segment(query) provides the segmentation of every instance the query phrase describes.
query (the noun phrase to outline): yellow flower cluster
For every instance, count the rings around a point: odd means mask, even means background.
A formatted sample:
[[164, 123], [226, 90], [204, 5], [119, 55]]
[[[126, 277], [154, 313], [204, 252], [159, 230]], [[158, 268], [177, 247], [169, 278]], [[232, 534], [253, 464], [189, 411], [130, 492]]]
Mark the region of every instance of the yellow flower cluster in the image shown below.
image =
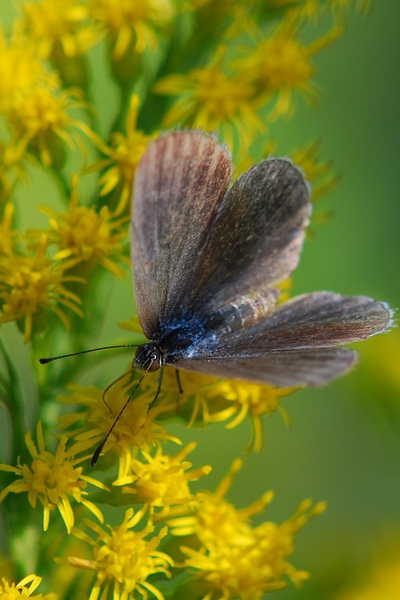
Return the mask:
[[97, 536], [94, 540], [84, 532], [76, 530], [75, 535], [93, 548], [93, 560], [71, 557], [67, 557], [68, 564], [81, 569], [90, 570], [96, 572], [96, 580], [88, 600], [96, 600], [100, 597], [107, 598], [108, 591], [112, 588], [112, 597], [116, 600], [134, 600], [139, 593], [144, 599], [148, 598], [148, 592], [159, 600], [164, 600], [163, 596], [151, 582], [147, 580], [149, 576], [161, 573], [169, 577], [170, 573], [169, 568], [173, 565], [173, 561], [166, 553], [156, 550], [160, 542], [167, 535], [167, 527], [162, 528], [158, 534], [148, 540], [144, 539], [154, 531], [154, 526], [149, 524], [140, 531], [132, 530], [144, 516], [145, 508], [134, 514], [134, 510], [131, 508], [126, 511], [124, 520], [119, 527], [108, 527], [108, 532], [96, 524], [89, 521], [84, 522]]
[[[42, 579], [33, 572], [45, 573], [44, 590], [56, 589], [60, 600], [78, 597], [105, 600], [163, 599], [167, 578], [176, 589], [176, 598], [212, 600], [256, 600], [293, 582], [300, 585], [309, 575], [287, 562], [294, 550], [294, 536], [313, 517], [323, 512], [326, 505], [305, 500], [293, 516], [279, 525], [268, 521], [254, 526], [251, 519], [264, 510], [274, 495], [269, 491], [247, 508], [238, 510], [224, 498], [242, 462], [237, 459], [214, 493], [197, 489], [194, 483], [211, 472], [211, 465], [196, 467], [188, 458], [197, 444], [184, 445], [167, 427], [175, 416], [192, 426], [224, 422], [229, 430], [248, 418], [253, 430], [250, 449], [261, 450], [264, 416], [279, 411], [287, 424], [290, 420], [279, 400], [294, 391], [183, 372], [178, 382], [174, 368], [165, 368], [160, 391], [158, 374], [150, 374], [139, 384], [132, 367], [106, 388], [87, 384], [87, 370], [100, 360], [82, 351], [98, 336], [111, 284], [127, 275], [131, 191], [137, 166], [148, 144], [165, 128], [187, 126], [217, 132], [229, 147], [240, 169], [248, 166], [276, 119], [292, 117], [300, 95], [310, 104], [318, 99], [314, 58], [340, 36], [351, 0], [184, 0], [22, 0], [9, 35], [0, 30], [0, 325], [15, 322], [20, 343], [29, 343], [40, 406], [28, 406], [22, 392], [26, 385], [1, 341], [0, 397], [12, 430], [0, 469], [0, 501], [7, 515], [4, 526], [10, 566], [20, 583], [10, 583], [12, 576], [0, 580], [0, 597], [55, 599], [54, 593], [34, 594]], [[317, 199], [337, 184], [328, 162], [318, 160], [319, 146], [312, 143], [292, 155], [314, 185]], [[38, 206], [28, 206], [21, 183], [32, 187], [40, 176], [54, 189]], [[38, 357], [66, 352], [66, 346], [75, 357], [37, 369]], [[322, 17], [325, 34], [313, 38], [303, 29]], [[89, 467], [94, 450], [105, 442], [95, 472]], [[138, 335], [142, 333], [135, 318], [123, 326]], [[25, 426], [36, 419], [36, 443]], [[280, 284], [281, 298], [288, 296], [289, 280]], [[19, 551], [27, 539], [34, 552]], [[43, 512], [42, 528], [37, 525], [38, 508]], [[57, 423], [60, 431], [56, 445], [52, 442]], [[99, 523], [84, 518], [89, 510]], [[264, 152], [268, 153], [274, 145], [269, 140]], [[59, 321], [70, 331], [66, 337]]]
[[189, 540], [190, 546], [183, 544], [180, 549], [185, 556], [184, 565], [195, 570], [206, 592], [204, 598], [210, 600], [218, 598], [249, 598], [260, 600], [264, 592], [270, 592], [281, 589], [288, 584], [284, 577], [289, 577], [297, 586], [309, 577], [307, 572], [297, 570], [285, 560], [292, 554], [294, 548], [293, 537], [310, 519], [322, 513], [326, 507], [324, 503], [314, 504], [309, 500], [304, 501], [292, 517], [280, 525], [269, 522], [265, 522], [255, 527], [249, 526], [249, 518], [263, 511], [273, 498], [273, 492], [268, 492], [252, 505], [238, 511], [223, 498], [232, 483], [234, 474], [242, 467], [242, 461], [238, 460], [234, 462], [228, 476], [224, 478], [214, 494], [208, 493], [194, 506], [192, 515], [168, 520], [167, 523], [171, 526], [173, 535]]
[[75, 466], [84, 459], [74, 459], [73, 454], [66, 449], [66, 435], [62, 438], [54, 455], [45, 449], [42, 426], [40, 421], [37, 428], [38, 450], [29, 433], [26, 436], [26, 443], [33, 460], [31, 468], [25, 464], [14, 467], [6, 465], [0, 465], [0, 470], [12, 472], [21, 478], [5, 488], [0, 495], [0, 503], [10, 492], [17, 493], [27, 492], [29, 502], [34, 509], [38, 499], [43, 506], [43, 527], [44, 531], [48, 530], [50, 519], [50, 512], [57, 507], [63, 519], [69, 534], [74, 524], [74, 514], [68, 497], [72, 497], [76, 502], [81, 503], [94, 513], [99, 520], [104, 521], [101, 512], [93, 503], [83, 497], [88, 494], [83, 490], [88, 483], [107, 489], [100, 482], [82, 474], [82, 467]]
[[35, 591], [41, 583], [42, 578], [33, 574], [25, 577], [17, 584], [11, 583], [11, 584], [4, 578], [1, 579], [0, 588], [0, 597], [2, 597], [6, 600], [16, 600], [20, 598], [36, 598], [39, 600], [56, 600], [57, 598], [56, 594], [52, 593], [43, 595], [42, 593], [38, 595], [34, 594]]
[[[24, 342], [29, 341], [33, 332], [42, 332], [48, 325], [46, 314], [48, 310], [53, 311], [69, 330], [69, 319], [61, 307], [70, 309], [82, 318], [81, 298], [67, 286], [73, 283], [84, 284], [94, 267], [100, 264], [121, 279], [125, 273], [118, 264], [121, 260], [122, 241], [126, 239], [126, 232], [122, 228], [126, 219], [113, 219], [105, 206], [98, 215], [94, 209], [78, 206], [78, 198], [76, 186], [74, 184], [69, 211], [58, 214], [50, 209], [43, 209], [51, 218], [49, 230], [39, 231], [27, 231], [24, 237], [11, 227], [14, 214], [13, 204], [9, 203], [4, 207], [4, 216], [0, 226], [1, 237], [0, 246], [0, 324], [15, 320], [24, 334]], [[49, 249], [55, 244], [60, 251], [50, 259]], [[83, 268], [76, 269], [76, 265], [83, 265]]]

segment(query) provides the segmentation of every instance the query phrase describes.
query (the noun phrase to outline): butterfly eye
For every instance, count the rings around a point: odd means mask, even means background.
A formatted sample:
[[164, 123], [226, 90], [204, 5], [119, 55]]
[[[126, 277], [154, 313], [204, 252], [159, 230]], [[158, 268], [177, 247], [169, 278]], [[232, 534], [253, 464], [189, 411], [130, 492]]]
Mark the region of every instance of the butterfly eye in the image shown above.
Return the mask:
[[149, 372], [153, 372], [159, 370], [161, 366], [161, 357], [159, 352], [155, 350], [150, 356], [150, 365], [146, 370]]

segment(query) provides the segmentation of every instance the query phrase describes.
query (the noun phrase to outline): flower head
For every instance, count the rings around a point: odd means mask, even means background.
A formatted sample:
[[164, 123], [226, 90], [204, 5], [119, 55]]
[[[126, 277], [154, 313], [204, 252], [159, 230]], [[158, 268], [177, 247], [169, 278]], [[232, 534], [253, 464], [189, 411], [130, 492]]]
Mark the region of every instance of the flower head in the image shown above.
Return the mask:
[[6, 143], [0, 142], [0, 196], [1, 200], [0, 209], [0, 214], [2, 210], [1, 204], [4, 204], [11, 196], [16, 186], [20, 182], [27, 182], [27, 178], [25, 164], [27, 157], [24, 146], [19, 143], [20, 142], [16, 140]]
[[287, 23], [280, 27], [270, 36], [258, 45], [256, 49], [246, 57], [234, 61], [234, 65], [244, 80], [250, 81], [255, 87], [259, 102], [264, 103], [277, 96], [276, 105], [270, 113], [270, 119], [275, 120], [281, 116], [290, 117], [293, 113], [295, 106], [295, 93], [300, 92], [309, 101], [314, 101], [317, 96], [315, 87], [312, 81], [316, 69], [311, 61], [312, 56], [336, 39], [341, 32], [335, 30], [307, 46], [303, 45], [299, 40], [295, 26]]
[[127, 119], [126, 135], [116, 132], [112, 134], [109, 145], [101, 144], [100, 149], [108, 158], [98, 162], [86, 169], [86, 173], [99, 169], [106, 169], [99, 182], [101, 187], [100, 196], [103, 197], [115, 190], [118, 195], [117, 203], [115, 214], [117, 216], [126, 211], [127, 207], [129, 206], [136, 167], [145, 150], [149, 142], [155, 136], [148, 136], [142, 132], [136, 129], [139, 99], [136, 93], [131, 97], [130, 108]]
[[168, 522], [173, 528], [172, 533], [176, 535], [195, 535], [200, 543], [200, 548], [194, 543], [180, 548], [187, 557], [184, 564], [186, 568], [194, 569], [208, 592], [205, 596], [208, 600], [222, 598], [228, 600], [239, 597], [248, 600], [260, 600], [263, 594], [287, 586], [286, 577], [298, 584], [308, 578], [308, 574], [297, 570], [286, 560], [294, 551], [293, 536], [311, 518], [321, 513], [325, 508], [324, 502], [313, 506], [311, 501], [304, 501], [292, 518], [280, 525], [268, 522], [254, 528], [248, 523], [249, 517], [261, 512], [272, 499], [272, 492], [267, 493], [258, 501], [247, 508], [238, 511], [223, 498], [232, 481], [233, 474], [241, 467], [241, 461], [235, 461], [229, 475], [221, 484], [215, 494], [208, 494], [198, 503], [192, 517], [178, 518]]
[[[230, 429], [239, 425], [246, 417], [250, 418], [253, 428], [253, 435], [252, 448], [257, 451], [261, 449], [262, 443], [262, 427], [261, 416], [270, 415], [276, 411], [280, 412], [287, 424], [290, 420], [286, 412], [278, 403], [281, 398], [294, 392], [299, 388], [279, 388], [262, 384], [255, 384], [238, 380], [223, 380], [217, 377], [192, 372], [180, 371], [179, 376], [183, 394], [179, 394], [179, 390], [176, 379], [175, 369], [165, 366], [163, 376], [161, 391], [157, 403], [153, 408], [154, 414], [157, 418], [164, 419], [173, 414], [177, 414], [187, 420], [190, 425], [201, 420], [204, 424], [232, 420], [225, 426]], [[148, 377], [141, 384], [142, 390], [151, 397], [156, 394], [158, 384], [155, 379]]]
[[163, 454], [161, 447], [157, 447], [154, 457], [142, 450], [142, 455], [147, 462], [135, 459], [131, 461], [129, 474], [114, 482], [114, 486], [124, 486], [121, 492], [132, 495], [132, 503], [139, 502], [154, 507], [162, 508], [161, 512], [156, 515], [160, 518], [167, 514], [171, 505], [186, 505], [196, 498], [190, 493], [189, 482], [195, 480], [211, 471], [211, 466], [206, 466], [192, 471], [188, 471], [193, 465], [184, 459], [195, 447], [196, 443], [191, 443], [174, 456]]
[[339, 593], [332, 598], [335, 600], [397, 600], [400, 593], [400, 562], [399, 557], [389, 555], [382, 559], [374, 565], [370, 573], [364, 574], [362, 581], [358, 586], [354, 586]]
[[[67, 328], [69, 328], [69, 321], [59, 305], [67, 307], [80, 316], [83, 316], [79, 307], [80, 299], [65, 287], [64, 283], [71, 281], [83, 281], [79, 278], [65, 275], [62, 265], [49, 258], [46, 253], [49, 243], [48, 237], [43, 233], [33, 248], [23, 253], [17, 249], [12, 249], [12, 232], [3, 243], [5, 253], [0, 253], [0, 324], [16, 320], [24, 333], [24, 343], [29, 341], [32, 331], [35, 326], [42, 329], [46, 326], [45, 311], [50, 310], [56, 313]], [[11, 209], [7, 211], [3, 224], [4, 228], [9, 228]]]
[[[103, 440], [108, 433], [117, 416], [130, 397], [131, 386], [123, 385], [122, 380], [118, 380], [108, 389], [106, 397], [107, 405], [103, 400], [103, 390], [93, 387], [85, 387], [71, 384], [72, 395], [58, 398], [62, 401], [83, 406], [87, 408], [82, 412], [62, 416], [59, 421], [61, 429], [76, 427], [68, 434], [75, 439], [72, 449], [76, 454], [96, 446]], [[147, 451], [154, 445], [159, 445], [162, 440], [170, 440], [180, 444], [179, 440], [166, 432], [162, 426], [153, 422], [152, 417], [152, 411], [148, 412], [148, 406], [153, 398], [144, 393], [129, 401], [121, 415], [117, 424], [112, 431], [104, 448], [104, 453], [111, 451], [117, 453], [119, 460], [119, 478], [123, 477], [129, 473], [132, 457], [132, 447]]]
[[16, 600], [22, 598], [36, 598], [39, 600], [56, 600], [57, 597], [55, 593], [34, 595], [33, 594], [40, 584], [43, 579], [33, 574], [25, 577], [17, 584], [11, 583], [13, 584], [8, 583], [6, 579], [2, 577], [0, 584], [0, 598], [4, 598], [4, 600]]
[[82, 121], [74, 119], [69, 114], [70, 110], [85, 105], [79, 98], [80, 92], [76, 90], [61, 90], [59, 79], [55, 72], [49, 73], [37, 58], [33, 46], [20, 36], [15, 36], [8, 45], [0, 30], [0, 111], [13, 135], [18, 141], [20, 148], [29, 148], [46, 166], [55, 165], [59, 167], [63, 165], [65, 158], [62, 140], [72, 147], [75, 134], [70, 132], [71, 128], [80, 130], [92, 138], [91, 130]]
[[[72, 179], [72, 191], [69, 210], [59, 213], [48, 207], [41, 207], [42, 212], [51, 217], [50, 222], [51, 231], [50, 240], [57, 245], [59, 250], [53, 259], [65, 261], [63, 269], [69, 269], [79, 264], [83, 268], [82, 273], [86, 279], [93, 268], [99, 264], [121, 279], [125, 276], [125, 272], [118, 263], [122, 260], [123, 245], [127, 237], [126, 218], [115, 219], [105, 205], [98, 213], [94, 207], [79, 206], [79, 195], [77, 187], [78, 180], [75, 175]], [[126, 263], [130, 262], [125, 258]]]
[[336, 188], [339, 182], [339, 176], [332, 172], [332, 166], [330, 161], [319, 160], [320, 144], [314, 140], [308, 144], [303, 148], [295, 150], [291, 153], [291, 157], [295, 165], [300, 166], [304, 172], [306, 179], [312, 186], [312, 200], [314, 203], [327, 193]]
[[160, 94], [174, 95], [179, 96], [166, 115], [164, 125], [168, 127], [179, 124], [210, 131], [219, 130], [230, 148], [232, 148], [236, 131], [240, 140], [241, 146], [247, 148], [251, 143], [255, 134], [264, 129], [264, 125], [257, 112], [257, 107], [254, 101], [255, 95], [254, 85], [240, 74], [228, 74], [223, 65], [223, 61], [225, 54], [225, 48], [221, 47], [217, 53], [216, 58], [207, 66], [190, 71], [187, 75], [169, 75], [155, 84], [155, 91]]
[[11, 257], [20, 239], [18, 232], [12, 228], [14, 216], [14, 205], [9, 201], [5, 206], [2, 220], [0, 223], [0, 257]]
[[286, 423], [290, 423], [290, 419], [285, 409], [280, 406], [279, 402], [282, 397], [289, 395], [298, 389], [298, 387], [286, 388], [278, 388], [268, 385], [251, 383], [238, 380], [221, 380], [215, 385], [207, 391], [212, 402], [214, 394], [223, 397], [230, 401], [230, 406], [224, 410], [210, 415], [210, 421], [219, 421], [234, 417], [225, 427], [229, 429], [233, 428], [240, 424], [246, 417], [250, 418], [253, 429], [253, 439], [251, 445], [254, 451], [259, 451], [262, 446], [262, 423], [261, 418], [264, 414], [270, 416], [276, 411], [280, 412]]
[[139, 593], [144, 599], [148, 598], [148, 592], [154, 595], [158, 600], [163, 600], [162, 594], [147, 580], [152, 574], [161, 573], [170, 577], [169, 568], [173, 563], [169, 556], [155, 549], [167, 532], [166, 526], [157, 534], [148, 540], [144, 539], [154, 532], [154, 525], [148, 525], [140, 531], [134, 529], [144, 515], [147, 509], [142, 509], [136, 513], [131, 508], [126, 511], [123, 523], [118, 527], [108, 526], [108, 531], [93, 523], [86, 521], [86, 525], [98, 536], [94, 540], [82, 531], [75, 529], [73, 534], [93, 547], [93, 560], [82, 559], [77, 557], [68, 557], [67, 562], [75, 567], [96, 572], [96, 579], [89, 600], [97, 600], [100, 594], [102, 598], [106, 598], [108, 589], [113, 589], [112, 595], [115, 600], [134, 600]]
[[19, 30], [24, 33], [38, 50], [38, 55], [43, 59], [47, 59], [57, 53], [60, 46], [65, 56], [70, 57], [85, 53], [98, 39], [98, 33], [93, 25], [89, 21], [88, 7], [80, 0], [65, 0], [61, 3], [57, 0], [41, 0], [37, 3], [26, 2], [21, 5], [22, 14], [18, 23]]
[[0, 503], [10, 493], [28, 493], [28, 501], [34, 509], [38, 499], [43, 506], [43, 529], [47, 531], [49, 524], [51, 511], [58, 508], [69, 534], [74, 524], [74, 514], [69, 500], [72, 499], [86, 507], [102, 522], [103, 518], [99, 509], [91, 502], [84, 498], [88, 493], [84, 491], [88, 483], [104, 489], [108, 489], [100, 482], [82, 474], [82, 467], [76, 467], [83, 459], [75, 459], [73, 453], [66, 449], [67, 436], [63, 436], [54, 454], [45, 449], [42, 427], [39, 421], [37, 429], [38, 448], [34, 443], [29, 432], [25, 439], [29, 451], [33, 459], [31, 466], [20, 464], [16, 467], [0, 464], [0, 470], [11, 472], [21, 478], [8, 486], [0, 493]]
[[166, 25], [172, 18], [172, 7], [169, 0], [142, 0], [138, 2], [132, 2], [128, 0], [91, 0], [89, 9], [91, 15], [100, 26], [105, 30], [112, 41], [114, 47], [113, 56], [117, 59], [123, 56], [131, 44], [139, 55], [147, 48], [154, 50], [157, 46], [157, 29]]

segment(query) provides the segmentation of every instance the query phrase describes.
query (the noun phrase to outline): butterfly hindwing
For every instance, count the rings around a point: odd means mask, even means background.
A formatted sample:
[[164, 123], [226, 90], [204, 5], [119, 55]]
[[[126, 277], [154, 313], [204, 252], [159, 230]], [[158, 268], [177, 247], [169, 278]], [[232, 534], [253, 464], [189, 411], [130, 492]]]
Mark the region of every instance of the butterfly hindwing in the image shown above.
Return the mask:
[[221, 323], [216, 331], [212, 331], [176, 361], [171, 356], [171, 362], [180, 368], [232, 378], [247, 379], [253, 381], [264, 381], [278, 386], [313, 385], [324, 383], [348, 370], [356, 360], [356, 352], [335, 346], [365, 339], [390, 327], [392, 312], [386, 303], [376, 301], [364, 296], [347, 297], [328, 292], [317, 292], [297, 297], [272, 310], [249, 325], [230, 329], [229, 323]]

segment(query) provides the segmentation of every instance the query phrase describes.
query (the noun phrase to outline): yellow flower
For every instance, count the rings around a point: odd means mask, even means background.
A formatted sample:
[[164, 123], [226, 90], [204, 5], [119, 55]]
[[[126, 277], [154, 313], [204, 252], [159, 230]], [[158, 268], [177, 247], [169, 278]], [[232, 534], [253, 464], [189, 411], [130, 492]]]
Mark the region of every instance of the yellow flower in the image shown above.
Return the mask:
[[63, 140], [73, 150], [73, 140], [77, 138], [66, 131], [73, 126], [84, 132], [91, 137], [91, 133], [88, 127], [82, 122], [71, 118], [68, 114], [69, 110], [83, 106], [83, 102], [76, 100], [78, 93], [70, 90], [66, 91], [37, 85], [31, 90], [21, 90], [21, 95], [15, 95], [10, 111], [6, 115], [9, 123], [16, 136], [20, 136], [38, 155], [44, 166], [58, 166], [64, 163], [64, 151], [59, 142]]
[[[79, 278], [65, 276], [63, 266], [56, 263], [46, 256], [49, 241], [46, 235], [42, 234], [36, 246], [30, 251], [23, 254], [16, 251], [12, 253], [0, 254], [0, 324], [16, 320], [24, 334], [24, 343], [28, 342], [35, 327], [42, 329], [46, 327], [45, 311], [50, 310], [56, 313], [68, 329], [70, 321], [58, 305], [62, 305], [70, 309], [80, 316], [83, 316], [79, 307], [80, 299], [74, 294], [65, 288], [64, 283], [71, 281], [83, 281]], [[9, 237], [8, 242], [8, 252], [12, 251]], [[10, 215], [6, 216], [6, 222]]]
[[64, 269], [69, 269], [84, 262], [82, 275], [87, 279], [94, 267], [100, 264], [121, 280], [127, 273], [115, 262], [123, 260], [129, 266], [129, 260], [122, 256], [124, 242], [127, 240], [127, 218], [114, 219], [107, 206], [102, 207], [98, 213], [94, 207], [79, 206], [79, 195], [77, 187], [78, 180], [75, 175], [72, 179], [72, 190], [69, 211], [59, 213], [48, 207], [41, 206], [41, 211], [51, 218], [49, 222], [51, 229], [50, 240], [58, 246], [59, 250], [55, 256], [55, 260], [65, 260]]
[[58, 508], [69, 534], [74, 524], [74, 514], [70, 502], [70, 497], [86, 507], [103, 523], [103, 517], [98, 507], [83, 497], [88, 494], [84, 490], [88, 483], [103, 489], [107, 489], [102, 483], [90, 477], [82, 475], [82, 467], [76, 467], [83, 459], [75, 459], [72, 451], [66, 449], [67, 436], [63, 436], [54, 455], [45, 449], [42, 427], [39, 421], [37, 428], [38, 449], [35, 445], [28, 431], [25, 438], [28, 449], [33, 459], [31, 466], [20, 464], [16, 467], [0, 464], [0, 470], [13, 473], [22, 478], [8, 485], [0, 494], [0, 503], [10, 493], [18, 493], [27, 492], [29, 504], [35, 509], [38, 498], [43, 506], [43, 530], [48, 530], [51, 510]]
[[371, 573], [364, 576], [364, 581], [361, 585], [335, 595], [331, 600], [397, 600], [400, 596], [400, 560], [394, 560], [392, 556], [390, 559], [375, 565]]
[[20, 7], [22, 15], [17, 25], [19, 29], [37, 48], [39, 57], [46, 59], [61, 47], [65, 56], [70, 57], [85, 53], [98, 40], [98, 33], [93, 25], [89, 23], [88, 7], [80, 0], [64, 0], [60, 2], [56, 0], [41, 0], [37, 3], [25, 2]]
[[115, 131], [111, 136], [109, 147], [103, 144], [99, 146], [101, 151], [109, 157], [96, 163], [84, 171], [89, 172], [100, 169], [107, 169], [101, 178], [99, 183], [101, 187], [100, 196], [104, 196], [115, 190], [118, 195], [117, 206], [114, 214], [117, 216], [126, 211], [130, 207], [130, 203], [135, 172], [139, 161], [145, 151], [148, 144], [155, 136], [148, 136], [141, 132], [136, 130], [136, 125], [139, 101], [138, 95], [134, 94], [131, 98], [130, 104], [130, 108], [127, 119], [126, 135]]
[[4, 214], [1, 222], [0, 223], [0, 257], [10, 257], [14, 253], [17, 243], [20, 241], [19, 234], [16, 230], [12, 229], [14, 214], [14, 207], [12, 203], [8, 202], [4, 208]]
[[[131, 386], [122, 384], [118, 379], [107, 391], [106, 398], [107, 406], [103, 400], [103, 392], [100, 388], [74, 385], [69, 386], [73, 393], [69, 396], [59, 397], [60, 401], [87, 407], [83, 412], [64, 415], [59, 419], [59, 425], [62, 430], [75, 427], [68, 435], [74, 437], [75, 442], [71, 449], [76, 454], [94, 447], [104, 439], [120, 411], [130, 396]], [[123, 477], [129, 473], [132, 459], [132, 447], [137, 447], [146, 451], [161, 442], [169, 440], [181, 444], [179, 440], [166, 432], [162, 426], [153, 422], [152, 417], [153, 411], [148, 412], [148, 405], [153, 397], [140, 393], [140, 394], [130, 401], [121, 415], [117, 424], [108, 439], [103, 451], [105, 453], [111, 450], [119, 456], [119, 471], [118, 478]]]
[[172, 7], [169, 0], [140, 0], [140, 2], [133, 2], [129, 0], [91, 0], [89, 7], [90, 14], [100, 26], [104, 28], [111, 39], [114, 47], [113, 54], [114, 59], [122, 58], [130, 45], [134, 44], [135, 51], [140, 54], [147, 48], [154, 50], [157, 46], [157, 29], [166, 25], [172, 18]]
[[254, 100], [255, 94], [255, 86], [240, 74], [228, 75], [222, 65], [226, 49], [222, 46], [217, 52], [216, 58], [211, 64], [201, 68], [194, 69], [186, 75], [169, 75], [155, 84], [155, 93], [180, 96], [166, 114], [163, 124], [167, 127], [179, 124], [210, 131], [218, 130], [231, 149], [237, 134], [241, 146], [246, 150], [251, 144], [256, 133], [265, 130], [264, 124], [258, 114]]
[[264, 104], [277, 95], [276, 104], [269, 116], [272, 121], [281, 116], [290, 117], [295, 109], [295, 92], [301, 92], [308, 101], [315, 101], [317, 97], [315, 86], [311, 81], [315, 74], [315, 68], [311, 61], [311, 57], [331, 43], [340, 35], [341, 30], [335, 29], [307, 46], [300, 43], [295, 25], [284, 23], [269, 37], [258, 45], [253, 53], [242, 59], [237, 60], [233, 63], [240, 74], [241, 78], [252, 83], [256, 88], [259, 103]]
[[[256, 451], [260, 451], [262, 444], [262, 426], [261, 417], [266, 414], [271, 415], [274, 411], [279, 411], [288, 425], [290, 421], [288, 414], [279, 404], [280, 398], [290, 394], [300, 388], [276, 388], [272, 386], [251, 383], [238, 380], [223, 380], [217, 377], [184, 371], [179, 371], [179, 377], [182, 388], [183, 394], [179, 393], [175, 370], [171, 367], [164, 367], [163, 377], [160, 395], [152, 411], [157, 418], [164, 419], [176, 414], [188, 420], [190, 426], [200, 420], [205, 424], [213, 422], [222, 422], [232, 418], [234, 419], [225, 426], [229, 429], [236, 427], [248, 416], [251, 420], [253, 431], [253, 440], [250, 446]], [[142, 391], [150, 398], [155, 396], [158, 385], [158, 379], [151, 377], [146, 377], [141, 385]]]
[[52, 76], [45, 72], [41, 63], [37, 59], [33, 47], [27, 43], [25, 39], [18, 37], [14, 37], [8, 45], [6, 41], [2, 29], [0, 29], [0, 109], [4, 114], [11, 110], [14, 97], [20, 91], [28, 90], [38, 84], [50, 84], [53, 80]]
[[[233, 463], [227, 476], [222, 479], [214, 493], [209, 492], [204, 493], [203, 498], [192, 505], [196, 507], [193, 515], [168, 519], [167, 523], [171, 528], [171, 533], [176, 536], [182, 536], [195, 535], [205, 541], [217, 538], [228, 544], [234, 534], [241, 532], [245, 536], [248, 532], [248, 521], [250, 517], [263, 511], [266, 505], [272, 501], [274, 492], [268, 492], [252, 505], [246, 508], [238, 510], [224, 499], [224, 497], [232, 485], [234, 477], [242, 467], [243, 463], [242, 459], [236, 459]], [[181, 512], [178, 507], [173, 513], [177, 515]]]
[[307, 180], [312, 185], [312, 201], [315, 202], [332, 190], [336, 188], [340, 180], [339, 176], [332, 172], [332, 166], [330, 161], [323, 161], [319, 159], [320, 143], [316, 141], [312, 141], [303, 148], [291, 152], [291, 157], [295, 165], [301, 167]]
[[25, 152], [25, 148], [17, 141], [11, 141], [7, 143], [0, 142], [0, 196], [1, 200], [0, 207], [10, 198], [17, 184], [21, 182], [26, 183], [27, 181], [27, 177], [24, 163], [28, 157]]
[[[194, 449], [197, 443], [191, 443], [184, 448], [176, 455], [172, 457], [163, 453], [161, 447], [157, 448], [154, 457], [142, 449], [142, 454], [147, 463], [132, 458], [130, 469], [130, 473], [114, 482], [114, 486], [124, 486], [122, 492], [126, 494], [133, 494], [131, 503], [143, 503], [149, 506], [163, 508], [157, 515], [159, 519], [169, 512], [169, 507], [173, 505], [186, 505], [197, 497], [190, 494], [189, 481], [197, 480], [211, 471], [211, 466], [205, 466], [193, 471], [187, 472], [193, 464], [183, 459]], [[127, 487], [133, 483], [135, 487]]]
[[96, 572], [96, 581], [92, 589], [89, 600], [97, 600], [101, 593], [101, 598], [106, 598], [110, 589], [114, 600], [134, 600], [138, 593], [146, 600], [149, 593], [154, 595], [158, 600], [163, 600], [163, 596], [156, 587], [147, 580], [153, 574], [162, 573], [169, 577], [169, 567], [174, 565], [171, 558], [164, 553], [156, 550], [161, 540], [167, 533], [167, 527], [163, 528], [158, 534], [148, 540], [144, 539], [154, 532], [154, 525], [148, 525], [141, 531], [131, 531], [143, 517], [146, 511], [145, 507], [135, 514], [132, 508], [126, 511], [123, 523], [118, 527], [108, 526], [108, 532], [97, 525], [88, 521], [84, 522], [97, 536], [95, 541], [85, 533], [75, 529], [73, 534], [93, 547], [93, 560], [83, 559], [76, 557], [67, 557], [67, 563], [75, 567]]
[[245, 509], [237, 510], [223, 498], [231, 484], [234, 473], [241, 467], [241, 461], [237, 460], [233, 465], [231, 472], [221, 483], [215, 494], [207, 494], [201, 502], [196, 503], [196, 509], [193, 516], [169, 521], [175, 535], [196, 535], [201, 545], [199, 550], [195, 543], [190, 546], [181, 546], [181, 550], [187, 556], [184, 567], [196, 570], [196, 576], [200, 578], [208, 593], [203, 596], [207, 600], [222, 598], [228, 600], [239, 597], [250, 600], [260, 600], [264, 592], [268, 592], [280, 589], [287, 585], [287, 577], [297, 585], [309, 577], [304, 571], [297, 571], [286, 559], [294, 550], [293, 535], [312, 518], [325, 510], [324, 502], [314, 505], [308, 500], [304, 501], [292, 518], [278, 526], [268, 521], [253, 529], [248, 523], [249, 517], [261, 512], [272, 499], [273, 494], [269, 492], [251, 506]]
[[76, 128], [93, 139], [93, 134], [86, 124], [70, 117], [68, 113], [71, 109], [85, 106], [78, 98], [80, 92], [76, 90], [62, 90], [56, 73], [48, 73], [36, 57], [32, 46], [20, 36], [14, 37], [8, 46], [0, 30], [0, 111], [4, 116], [7, 123], [22, 149], [27, 147], [39, 156], [44, 165], [62, 166], [65, 158], [62, 140], [72, 147], [74, 136], [68, 132], [69, 128]]
[[11, 583], [13, 584], [8, 583], [6, 579], [2, 578], [0, 584], [0, 598], [4, 598], [4, 600], [16, 600], [22, 598], [36, 598], [39, 600], [56, 600], [57, 595], [53, 593], [47, 594], [32, 595], [43, 579], [33, 574], [24, 578], [17, 584]]
[[210, 422], [222, 421], [234, 416], [236, 417], [226, 425], [226, 429], [231, 429], [237, 426], [248, 416], [251, 421], [253, 429], [253, 439], [250, 445], [253, 450], [257, 451], [261, 450], [262, 444], [262, 424], [261, 417], [264, 415], [271, 415], [276, 411], [280, 412], [286, 424], [290, 424], [290, 419], [287, 413], [279, 404], [280, 398], [288, 395], [300, 388], [298, 387], [286, 388], [278, 388], [268, 385], [254, 384], [238, 380], [221, 380], [208, 390], [211, 401], [214, 395], [219, 395], [230, 401], [231, 405], [225, 410], [212, 414], [209, 418]]

